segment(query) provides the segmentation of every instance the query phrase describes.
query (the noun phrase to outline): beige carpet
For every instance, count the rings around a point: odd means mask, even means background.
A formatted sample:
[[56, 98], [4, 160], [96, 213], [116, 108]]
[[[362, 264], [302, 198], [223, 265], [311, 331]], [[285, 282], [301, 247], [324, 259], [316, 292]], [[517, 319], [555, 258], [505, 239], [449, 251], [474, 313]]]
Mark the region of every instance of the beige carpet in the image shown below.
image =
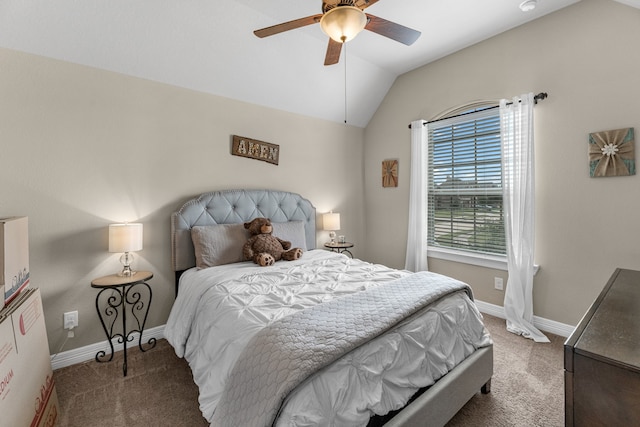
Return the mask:
[[484, 395], [477, 393], [458, 413], [448, 424], [447, 427], [474, 426], [508, 427], [517, 426], [542, 426], [547, 427], [564, 426], [564, 383], [563, 346], [565, 338], [550, 334], [546, 334], [551, 343], [536, 343], [531, 340], [517, 336], [506, 331], [505, 321], [485, 314], [485, 324], [491, 333], [494, 344], [494, 370], [491, 393]]
[[[108, 363], [87, 362], [58, 370], [54, 373], [60, 404], [60, 426], [80, 427], [97, 426], [120, 427], [175, 426], [194, 427], [207, 425], [199, 410], [197, 400], [198, 391], [193, 382], [189, 367], [184, 360], [177, 358], [166, 341], [161, 340], [155, 348], [143, 354], [136, 348], [128, 351], [128, 377], [122, 376], [122, 354], [116, 354], [113, 361]], [[563, 346], [564, 338], [548, 334], [551, 344], [538, 344], [506, 332], [503, 320], [485, 314], [485, 321], [494, 341], [494, 373], [491, 393], [487, 395], [476, 394], [450, 422], [448, 427], [471, 426], [560, 426], [564, 425]]]

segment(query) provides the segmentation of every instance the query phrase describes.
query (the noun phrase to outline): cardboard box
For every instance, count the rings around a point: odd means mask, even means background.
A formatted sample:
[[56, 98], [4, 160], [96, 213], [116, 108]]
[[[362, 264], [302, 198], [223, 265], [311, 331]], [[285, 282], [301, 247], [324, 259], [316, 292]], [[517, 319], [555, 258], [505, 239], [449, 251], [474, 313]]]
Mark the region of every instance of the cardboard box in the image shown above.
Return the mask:
[[28, 288], [0, 312], [0, 426], [51, 427], [56, 425], [59, 419], [59, 407], [51, 365], [41, 298], [39, 289]]
[[23, 289], [29, 285], [29, 253], [28, 230], [28, 217], [13, 217], [8, 218], [0, 219], [0, 291], [3, 296], [0, 308], [11, 301]]

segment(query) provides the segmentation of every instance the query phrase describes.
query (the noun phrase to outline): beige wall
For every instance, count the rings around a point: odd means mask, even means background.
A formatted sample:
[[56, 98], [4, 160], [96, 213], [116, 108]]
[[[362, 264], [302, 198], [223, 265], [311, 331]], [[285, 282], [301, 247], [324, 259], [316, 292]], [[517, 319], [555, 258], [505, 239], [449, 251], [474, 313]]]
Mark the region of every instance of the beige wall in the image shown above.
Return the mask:
[[[587, 140], [590, 132], [634, 126], [637, 135], [640, 131], [640, 51], [636, 46], [640, 36], [640, 11], [609, 0], [584, 0], [575, 5], [512, 30], [404, 75], [397, 80], [365, 131], [365, 204], [367, 215], [368, 259], [402, 267], [404, 263], [407, 219], [410, 132], [407, 126], [413, 119], [429, 119], [445, 110], [474, 100], [507, 98], [527, 92], [548, 92], [549, 98], [538, 105], [535, 111], [536, 175], [536, 262], [542, 266], [534, 282], [534, 311], [536, 315], [575, 326], [616, 267], [640, 269], [640, 176], [589, 179]], [[493, 276], [506, 277], [506, 272], [430, 259], [431, 270], [468, 280], [480, 300], [501, 305], [504, 293], [493, 289]], [[401, 183], [397, 189], [382, 189], [380, 183], [380, 162], [386, 158], [399, 158]]]
[[[169, 215], [187, 199], [202, 192], [221, 189], [268, 188], [297, 192], [310, 199], [320, 213], [334, 209], [342, 214], [342, 232], [357, 242], [362, 240], [363, 192], [362, 183], [363, 129], [300, 116], [95, 69], [8, 50], [0, 49], [0, 133], [1, 137], [0, 172], [0, 217], [18, 215], [29, 216], [31, 284], [42, 289], [51, 352], [57, 352], [67, 333], [61, 329], [64, 311], [79, 310], [79, 327], [63, 351], [105, 340], [94, 307], [96, 291], [89, 286], [92, 279], [118, 271], [119, 255], [107, 253], [107, 224], [120, 221], [141, 221], [144, 225], [144, 250], [136, 254], [135, 268], [153, 270], [153, 302], [147, 327], [165, 324], [174, 297], [173, 273], [170, 269]], [[233, 133], [281, 145], [279, 166], [230, 155], [230, 139]], [[320, 244], [327, 239], [325, 231], [317, 233]]]

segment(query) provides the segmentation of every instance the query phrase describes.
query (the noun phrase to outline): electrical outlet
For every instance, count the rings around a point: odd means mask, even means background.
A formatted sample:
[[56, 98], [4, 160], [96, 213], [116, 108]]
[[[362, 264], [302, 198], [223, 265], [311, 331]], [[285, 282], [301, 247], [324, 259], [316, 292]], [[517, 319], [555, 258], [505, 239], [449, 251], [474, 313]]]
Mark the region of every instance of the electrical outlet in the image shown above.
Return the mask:
[[78, 311], [71, 311], [73, 312], [68, 312], [64, 313], [64, 329], [69, 330], [70, 330], [78, 326]]
[[494, 277], [494, 289], [502, 291], [503, 289], [503, 279], [499, 277]]

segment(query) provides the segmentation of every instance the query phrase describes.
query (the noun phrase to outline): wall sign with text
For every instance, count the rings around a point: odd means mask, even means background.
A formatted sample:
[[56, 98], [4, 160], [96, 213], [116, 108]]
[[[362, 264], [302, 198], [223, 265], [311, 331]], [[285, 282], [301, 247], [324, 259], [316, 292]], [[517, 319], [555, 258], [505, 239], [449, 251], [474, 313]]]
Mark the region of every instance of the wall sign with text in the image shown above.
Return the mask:
[[279, 157], [279, 145], [269, 143], [239, 136], [233, 134], [231, 155], [233, 155], [255, 159], [278, 165]]

